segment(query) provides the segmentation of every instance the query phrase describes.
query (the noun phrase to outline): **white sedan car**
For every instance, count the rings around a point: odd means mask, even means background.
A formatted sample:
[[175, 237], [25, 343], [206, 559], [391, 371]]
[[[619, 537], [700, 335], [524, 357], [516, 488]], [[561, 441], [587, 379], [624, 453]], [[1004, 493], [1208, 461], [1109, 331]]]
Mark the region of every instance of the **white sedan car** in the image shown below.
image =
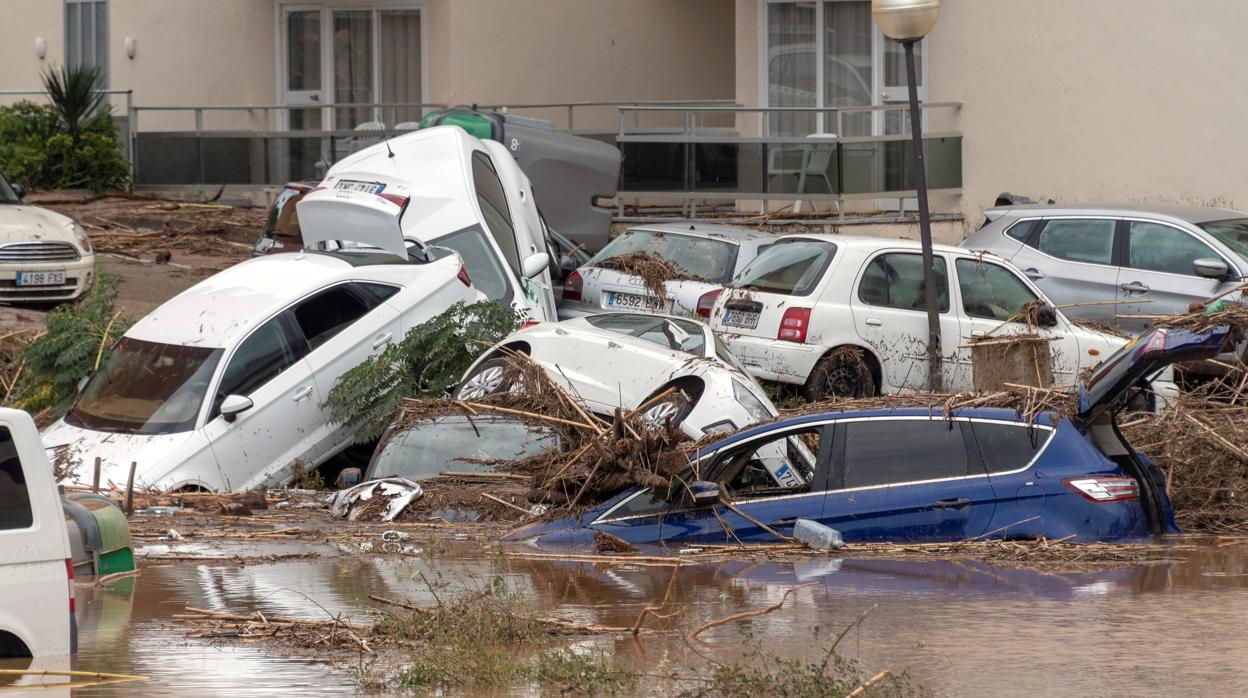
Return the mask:
[[688, 395], [688, 402], [674, 393], [647, 406], [642, 418], [654, 423], [679, 424], [685, 433], [696, 439], [708, 433], [735, 431], [747, 425], [774, 418], [778, 413], [766, 395], [728, 350], [703, 323], [681, 318], [610, 312], [561, 322], [536, 324], [515, 332], [486, 353], [467, 369], [455, 394], [458, 399], [471, 400], [510, 388], [505, 370], [505, 349], [525, 353], [543, 367], [554, 381], [581, 398], [591, 412], [609, 417], [617, 406], [631, 411], [674, 387]]
[[24, 192], [18, 187], [12, 186], [0, 175], [0, 301], [19, 302], [46, 302], [72, 300], [84, 293], [91, 285], [95, 270], [95, 259], [89, 239], [82, 227], [72, 219], [49, 210], [23, 203]]
[[322, 404], [340, 376], [456, 302], [472, 303], [485, 298], [472, 285], [457, 255], [431, 261], [419, 246], [409, 257], [362, 249], [255, 257], [205, 280], [166, 302], [127, 331], [102, 367], [89, 380], [66, 415], [43, 433], [48, 449], [71, 443], [79, 461], [75, 482], [90, 484], [95, 457], [103, 459], [101, 484], [125, 488], [131, 463], [136, 463], [135, 487], [165, 490], [246, 490], [289, 481], [292, 464], [314, 467], [347, 446], [352, 437], [350, 426], [332, 423]]
[[[795, 235], [783, 237], [759, 255], [718, 299], [712, 312], [711, 325], [757, 378], [803, 386], [806, 399], [920, 391], [927, 389], [927, 326], [921, 249], [918, 242], [837, 235]], [[1020, 323], [1007, 323], [1026, 304], [1047, 298], [1030, 280], [1008, 262], [995, 256], [937, 244], [934, 249], [938, 275], [944, 387], [950, 391], [973, 390], [971, 351], [965, 345], [970, 338], [989, 333], [1012, 333], [1026, 328]], [[1126, 343], [1125, 339], [1075, 325], [1056, 308], [1052, 326], [1034, 328], [1038, 334], [1052, 337], [1054, 384], [1060, 387], [1074, 384], [1082, 370], [1096, 364]]]
[[[773, 237], [744, 228], [690, 223], [672, 223], [631, 228], [612, 241], [583, 266], [568, 276], [564, 283], [559, 313], [561, 319], [605, 312], [637, 312], [708, 318], [715, 298], [740, 270], [744, 268]], [[664, 298], [656, 297], [640, 277], [608, 267], [612, 261], [635, 253], [664, 260], [693, 278], [664, 281]]]

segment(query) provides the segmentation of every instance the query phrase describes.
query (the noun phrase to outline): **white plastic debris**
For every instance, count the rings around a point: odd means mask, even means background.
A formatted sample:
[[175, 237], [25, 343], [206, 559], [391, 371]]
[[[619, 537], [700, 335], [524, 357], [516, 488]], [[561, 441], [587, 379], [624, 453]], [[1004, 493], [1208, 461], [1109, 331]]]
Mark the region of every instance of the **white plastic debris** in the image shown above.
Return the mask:
[[841, 549], [845, 547], [845, 543], [839, 531], [805, 518], [799, 518], [795, 523], [793, 537], [808, 547], [817, 550]]
[[380, 521], [392, 521], [423, 494], [420, 484], [404, 478], [393, 477], [364, 482], [353, 487], [336, 492], [332, 497], [330, 504], [330, 513], [335, 517], [355, 521], [362, 515], [365, 509], [364, 504], [370, 501], [375, 496], [386, 498], [388, 501], [380, 517]]

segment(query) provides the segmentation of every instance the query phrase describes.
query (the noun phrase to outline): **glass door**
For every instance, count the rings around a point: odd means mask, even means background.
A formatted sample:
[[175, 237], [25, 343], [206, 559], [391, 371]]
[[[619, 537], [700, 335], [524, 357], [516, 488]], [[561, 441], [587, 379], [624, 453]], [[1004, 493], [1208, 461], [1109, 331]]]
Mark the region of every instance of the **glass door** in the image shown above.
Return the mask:
[[[380, 100], [393, 105], [411, 105], [423, 102], [423, 63], [421, 33], [421, 15], [419, 10], [384, 10], [379, 13], [379, 76]], [[388, 125], [402, 129], [414, 128], [424, 114], [418, 106], [394, 106], [382, 110], [380, 117]]]
[[[281, 102], [291, 108], [284, 111], [285, 127], [291, 131], [320, 131], [325, 121], [322, 107], [323, 99], [322, 22], [320, 9], [283, 8], [282, 27], [284, 38], [284, 78]], [[289, 138], [285, 147], [279, 151], [278, 177], [284, 180], [313, 178], [324, 172], [317, 167], [323, 156], [320, 138], [296, 137]]]
[[[373, 12], [369, 10], [333, 11], [333, 87], [335, 104], [345, 104], [366, 105], [374, 102], [374, 89]], [[350, 106], [334, 108], [334, 127], [339, 130], [353, 129], [380, 130], [372, 127], [379, 120], [371, 106]]]

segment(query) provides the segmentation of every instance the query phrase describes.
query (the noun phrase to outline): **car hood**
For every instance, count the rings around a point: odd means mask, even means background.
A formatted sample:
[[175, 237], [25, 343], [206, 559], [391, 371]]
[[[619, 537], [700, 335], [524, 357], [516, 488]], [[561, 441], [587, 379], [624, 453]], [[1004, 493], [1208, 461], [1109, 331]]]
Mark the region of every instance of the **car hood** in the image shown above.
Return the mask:
[[[95, 458], [101, 458], [101, 488], [125, 489], [128, 482], [130, 463], [136, 463], [134, 485], [136, 490], [154, 487], [162, 490], [184, 484], [167, 479], [182, 462], [182, 458], [170, 458], [184, 455], [183, 449], [196, 439], [197, 431], [157, 435], [131, 434], [90, 430], [68, 424], [62, 418], [42, 432], [41, 436], [50, 461], [56, 462], [58, 448], [70, 446], [70, 462], [74, 465], [72, 475], [65, 480], [64, 484], [92, 485]], [[205, 478], [205, 483], [215, 489], [220, 487]], [[218, 479], [220, 473], [204, 473], [214, 479]]]
[[27, 205], [0, 205], [0, 244], [11, 242], [22, 242], [40, 240], [51, 240], [75, 243], [75, 236], [69, 227], [73, 221], [68, 217], [46, 209]]

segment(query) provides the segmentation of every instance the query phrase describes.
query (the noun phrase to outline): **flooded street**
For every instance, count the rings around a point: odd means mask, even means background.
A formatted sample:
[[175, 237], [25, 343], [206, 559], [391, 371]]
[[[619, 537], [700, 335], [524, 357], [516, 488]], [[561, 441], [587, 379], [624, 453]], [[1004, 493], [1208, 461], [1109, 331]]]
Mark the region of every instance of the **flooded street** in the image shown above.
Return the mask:
[[[707, 669], [705, 655], [721, 661], [739, 659], [754, 640], [772, 654], [816, 659], [834, 636], [866, 612], [866, 619], [841, 642], [841, 653], [859, 659], [865, 670], [908, 671], [917, 684], [940, 696], [1059, 694], [1104, 695], [1180, 694], [1241, 695], [1248, 692], [1248, 678], [1238, 670], [1248, 659], [1248, 637], [1241, 631], [1248, 614], [1248, 544], [1208, 540], [1176, 552], [1176, 562], [1138, 565], [1056, 563], [1038, 567], [1006, 566], [973, 560], [803, 557], [785, 561], [696, 563], [677, 570], [671, 600], [685, 611], [671, 620], [651, 623], [641, 635], [602, 635], [574, 641], [610, 650], [628, 666], [646, 672]], [[180, 561], [145, 566], [139, 576], [101, 588], [79, 585], [77, 599], [81, 644], [75, 668], [149, 676], [149, 682], [79, 689], [73, 695], [266, 695], [310, 689], [320, 694], [348, 694], [357, 691], [352, 660], [319, 661], [315, 652], [184, 637], [189, 629], [172, 618], [186, 607], [321, 620], [340, 614], [357, 622], [371, 621], [369, 594], [425, 605], [436, 603], [433, 595], [480, 589], [500, 577], [546, 616], [599, 625], [631, 626], [643, 608], [661, 599], [672, 575], [671, 567], [623, 563], [598, 564], [505, 557], [474, 546], [437, 543], [425, 555], [345, 554], [332, 544], [270, 545], [267, 554], [303, 554], [319, 547], [320, 557], [238, 565], [227, 560], [249, 546], [215, 546], [223, 561]], [[715, 618], [775, 604], [787, 590], [806, 583], [779, 610], [747, 623], [751, 641], [732, 622], [704, 632], [695, 653], [685, 638], [689, 630]], [[656, 679], [644, 692], [674, 693], [690, 685]], [[521, 687], [520, 693], [541, 693], [540, 686]]]

